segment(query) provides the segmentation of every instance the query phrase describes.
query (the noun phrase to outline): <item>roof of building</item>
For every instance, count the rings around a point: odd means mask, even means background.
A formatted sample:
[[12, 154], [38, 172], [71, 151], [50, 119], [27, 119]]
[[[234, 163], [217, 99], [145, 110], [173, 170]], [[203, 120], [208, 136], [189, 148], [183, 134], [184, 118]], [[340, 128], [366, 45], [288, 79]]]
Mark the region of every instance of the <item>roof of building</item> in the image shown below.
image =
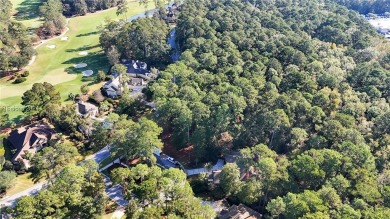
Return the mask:
[[224, 155], [223, 157], [226, 163], [235, 163], [240, 155], [241, 155], [240, 152], [236, 151], [230, 151], [229, 153]]
[[98, 110], [98, 107], [92, 104], [87, 102], [82, 102], [82, 101], [77, 103], [77, 108], [79, 113], [84, 115], [87, 114], [92, 111]]
[[237, 206], [236, 205], [232, 205], [228, 210], [223, 210], [220, 214], [219, 218], [222, 219], [259, 219], [263, 216], [261, 214], [246, 206], [242, 204], [241, 204]]
[[141, 84], [145, 81], [141, 78], [131, 78], [131, 83], [134, 84]]
[[131, 60], [133, 61], [127, 61], [123, 63], [127, 68], [127, 70], [126, 72], [130, 74], [146, 74], [150, 72], [147, 68], [147, 63], [136, 60], [138, 61]]
[[217, 170], [215, 171], [211, 171], [213, 172], [209, 175], [208, 179], [209, 181], [214, 183], [215, 184], [219, 184], [220, 182], [220, 176], [221, 170]]
[[116, 78], [113, 78], [108, 81], [104, 84], [104, 88], [107, 89], [109, 89], [113, 87], [118, 87], [120, 84], [119, 77], [114, 77]]
[[120, 79], [121, 76], [116, 76], [118, 77], [113, 78], [105, 83], [103, 87], [106, 91], [107, 92], [112, 92], [117, 94], [115, 95], [120, 95], [122, 90], [121, 88]]
[[44, 139], [48, 142], [53, 139], [55, 139], [54, 131], [51, 127], [46, 124], [42, 123], [37, 123], [31, 125], [22, 127], [18, 129], [13, 130], [10, 134], [8, 140], [16, 150], [16, 152], [13, 157], [11, 161], [16, 161], [24, 155], [24, 151], [28, 150], [36, 144], [39, 144], [39, 139]]

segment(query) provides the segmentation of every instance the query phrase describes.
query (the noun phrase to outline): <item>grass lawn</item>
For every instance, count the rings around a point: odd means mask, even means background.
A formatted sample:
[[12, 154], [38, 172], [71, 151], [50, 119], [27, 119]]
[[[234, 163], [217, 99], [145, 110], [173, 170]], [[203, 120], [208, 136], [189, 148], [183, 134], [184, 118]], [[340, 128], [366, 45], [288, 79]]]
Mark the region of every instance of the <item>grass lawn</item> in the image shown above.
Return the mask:
[[29, 178], [31, 174], [32, 173], [28, 173], [20, 175], [15, 179], [15, 184], [11, 189], [7, 190], [6, 196], [11, 196], [29, 188], [34, 185], [33, 180]]
[[[99, 46], [99, 39], [98, 26], [104, 25], [106, 19], [119, 19], [116, 14], [116, 8], [106, 10], [70, 19], [68, 27], [70, 28], [66, 35], [69, 40], [63, 41], [59, 37], [37, 48], [37, 57], [34, 63], [26, 68], [30, 73], [26, 82], [19, 84], [12, 84], [8, 77], [0, 79], [0, 106], [12, 108], [8, 111], [11, 120], [17, 123], [23, 118], [20, 102], [22, 94], [27, 90], [31, 88], [34, 83], [41, 82], [48, 82], [56, 86], [61, 94], [62, 100], [66, 100], [70, 93], [79, 93], [81, 84], [86, 84], [93, 85], [96, 74], [98, 70], [102, 70], [107, 71], [109, 66], [103, 51]], [[144, 7], [140, 6], [138, 2], [129, 2], [128, 17], [144, 12]], [[90, 77], [82, 77], [81, 71], [92, 69], [95, 74]], [[79, 69], [75, 69], [72, 65], [84, 62], [89, 66]], [[78, 54], [82, 51], [86, 51], [89, 55], [83, 56]], [[57, 45], [54, 49], [47, 48], [47, 45]], [[23, 0], [27, 2], [35, 2], [39, 0]], [[153, 4], [148, 4], [150, 9], [154, 7]], [[16, 0], [15, 2], [21, 2], [21, 0]], [[18, 5], [26, 4], [22, 2]]]
[[42, 21], [39, 17], [39, 6], [45, 1], [41, 0], [10, 0], [13, 5], [13, 15], [14, 13], [13, 19], [20, 22], [27, 28], [37, 28], [42, 25]]

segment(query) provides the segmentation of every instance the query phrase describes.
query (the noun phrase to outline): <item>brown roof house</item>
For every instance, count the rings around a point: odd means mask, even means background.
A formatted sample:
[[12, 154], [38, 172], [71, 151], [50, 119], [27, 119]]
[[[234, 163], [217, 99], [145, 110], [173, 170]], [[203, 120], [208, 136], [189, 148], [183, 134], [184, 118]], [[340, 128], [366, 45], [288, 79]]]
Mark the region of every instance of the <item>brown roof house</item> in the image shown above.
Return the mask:
[[246, 206], [242, 204], [237, 205], [233, 205], [227, 210], [222, 210], [219, 214], [219, 219], [259, 219], [263, 216], [261, 214]]
[[22, 127], [18, 129], [13, 130], [10, 134], [8, 139], [16, 151], [11, 161], [15, 163], [16, 162], [20, 162], [24, 164], [26, 168], [30, 167], [29, 161], [27, 160], [26, 153], [34, 154], [38, 151], [44, 147], [49, 145], [51, 140], [55, 140], [56, 138], [54, 130], [46, 124], [42, 123], [37, 123], [31, 125]]

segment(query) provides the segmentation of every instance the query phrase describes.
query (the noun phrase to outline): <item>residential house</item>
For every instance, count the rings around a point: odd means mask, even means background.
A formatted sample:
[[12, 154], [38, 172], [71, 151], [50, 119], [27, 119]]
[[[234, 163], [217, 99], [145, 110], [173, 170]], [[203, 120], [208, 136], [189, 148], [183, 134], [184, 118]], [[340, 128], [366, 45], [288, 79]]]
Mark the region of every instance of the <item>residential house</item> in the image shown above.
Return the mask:
[[115, 98], [122, 95], [123, 90], [122, 86], [120, 82], [120, 76], [116, 76], [118, 77], [113, 78], [105, 83], [103, 87], [108, 97], [113, 98]]
[[263, 216], [261, 214], [250, 208], [242, 204], [237, 205], [239, 206], [235, 205], [230, 206], [228, 210], [222, 210], [220, 213], [218, 218], [221, 219], [259, 219]]
[[139, 60], [133, 61], [135, 60], [130, 61], [126, 61], [124, 60], [123, 64], [127, 67], [127, 71], [126, 71], [129, 75], [129, 76], [134, 77], [138, 77], [138, 76], [142, 75], [149, 76], [147, 75], [151, 72], [147, 69], [147, 65], [145, 62], [137, 61]]
[[93, 104], [87, 102], [81, 101], [80, 100], [77, 104], [77, 113], [82, 116], [86, 117], [90, 116], [91, 117], [95, 117], [98, 113], [98, 107]]
[[225, 163], [236, 163], [238, 159], [239, 156], [241, 155], [240, 152], [236, 151], [230, 151], [230, 152], [224, 155], [223, 158], [225, 161]]
[[52, 140], [56, 140], [55, 132], [49, 125], [42, 123], [37, 123], [32, 125], [22, 127], [18, 129], [13, 130], [10, 134], [8, 139], [12, 146], [16, 151], [11, 161], [14, 163], [19, 162], [23, 163], [26, 167], [26, 168], [30, 167], [29, 161], [26, 156], [27, 153], [34, 154], [38, 151], [44, 147], [49, 145]]

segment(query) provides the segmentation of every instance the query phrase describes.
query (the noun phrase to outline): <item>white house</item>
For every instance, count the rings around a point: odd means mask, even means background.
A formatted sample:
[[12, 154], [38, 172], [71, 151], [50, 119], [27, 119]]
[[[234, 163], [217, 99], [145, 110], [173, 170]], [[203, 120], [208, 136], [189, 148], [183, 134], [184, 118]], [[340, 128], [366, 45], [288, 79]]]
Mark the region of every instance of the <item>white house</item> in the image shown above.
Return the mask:
[[123, 90], [122, 86], [120, 82], [120, 76], [119, 76], [112, 79], [104, 84], [103, 88], [106, 92], [108, 97], [113, 98], [115, 98], [122, 95]]

